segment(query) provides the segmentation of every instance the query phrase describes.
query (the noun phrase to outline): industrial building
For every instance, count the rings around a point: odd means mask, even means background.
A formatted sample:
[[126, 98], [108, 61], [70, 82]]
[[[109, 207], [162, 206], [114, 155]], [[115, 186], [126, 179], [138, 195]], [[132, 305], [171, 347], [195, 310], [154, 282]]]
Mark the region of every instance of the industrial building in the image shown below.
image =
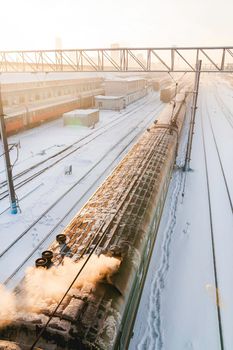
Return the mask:
[[34, 82], [14, 83], [2, 84], [1, 88], [2, 94], [3, 107], [10, 107], [19, 106], [23, 104], [35, 102], [48, 101], [61, 97], [68, 96], [66, 97], [77, 96], [81, 93], [94, 90], [100, 88], [103, 80], [102, 78], [81, 78], [83, 79], [61, 80], [42, 81]]
[[120, 110], [124, 108], [131, 103], [145, 96], [148, 92], [147, 87], [147, 79], [143, 78], [133, 77], [125, 79], [121, 78], [113, 79], [109, 79], [105, 80], [104, 84], [105, 92], [105, 96], [97, 96], [95, 99], [95, 106], [101, 109]]
[[100, 109], [114, 110], [118, 110], [118, 111], [126, 107], [126, 100], [124, 96], [109, 96], [97, 95], [99, 96], [95, 96], [95, 106], [99, 108]]
[[118, 79], [105, 80], [104, 85], [105, 89], [105, 93], [106, 95], [115, 96], [128, 95], [136, 92], [142, 90], [146, 89], [147, 85], [147, 80], [144, 78], [135, 77], [131, 77], [126, 79], [122, 79], [118, 78]]
[[21, 130], [33, 127], [44, 122], [60, 117], [64, 113], [79, 108], [86, 108], [94, 106], [94, 96], [105, 93], [102, 85], [103, 79], [101, 78], [81, 78], [83, 79], [45, 81], [41, 82], [32, 82], [8, 84], [2, 85], [2, 92], [3, 106], [5, 117], [6, 129], [8, 134], [13, 134]]

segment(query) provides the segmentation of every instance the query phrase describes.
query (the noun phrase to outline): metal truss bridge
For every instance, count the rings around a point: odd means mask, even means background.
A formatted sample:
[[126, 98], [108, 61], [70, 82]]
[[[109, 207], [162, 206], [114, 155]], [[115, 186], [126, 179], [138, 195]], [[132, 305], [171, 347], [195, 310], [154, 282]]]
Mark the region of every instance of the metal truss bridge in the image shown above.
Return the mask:
[[0, 72], [71, 72], [196, 72], [196, 68], [198, 60], [202, 60], [201, 72], [233, 72], [233, 47], [173, 47], [169, 48], [112, 48], [61, 50], [18, 51], [0, 51]]

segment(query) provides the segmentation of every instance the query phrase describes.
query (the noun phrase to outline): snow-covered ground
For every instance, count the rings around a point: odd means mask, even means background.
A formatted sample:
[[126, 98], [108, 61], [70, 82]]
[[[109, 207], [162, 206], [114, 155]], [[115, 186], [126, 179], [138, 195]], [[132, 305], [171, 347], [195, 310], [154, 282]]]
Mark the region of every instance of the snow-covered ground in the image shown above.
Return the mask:
[[[167, 198], [166, 203], [139, 308], [129, 349], [134, 350], [233, 350], [233, 275], [232, 271], [233, 263], [233, 218], [232, 211], [233, 189], [233, 128], [231, 124], [233, 120], [233, 92], [231, 86], [215, 76], [206, 75], [201, 78], [200, 91], [193, 144], [191, 166], [192, 170], [185, 175], [184, 171], [178, 169], [174, 171]], [[177, 164], [182, 165], [184, 161], [186, 125], [180, 146]]]
[[[11, 215], [8, 208], [9, 204], [8, 197], [4, 198], [7, 186], [0, 188], [0, 196], [1, 200], [0, 209], [1, 240], [0, 251], [0, 283], [6, 282], [9, 287], [13, 286], [23, 275], [25, 267], [33, 263], [55, 238], [98, 187], [136, 141], [140, 134], [156, 119], [156, 115], [165, 107], [159, 100], [159, 94], [154, 92], [129, 106], [121, 112], [109, 111], [100, 111], [100, 121], [93, 129], [77, 126], [68, 126], [64, 127], [61, 119], [31, 130], [21, 133], [9, 138], [9, 143], [20, 142], [19, 157], [13, 169], [14, 175], [24, 172], [21, 176], [14, 181], [21, 211], [18, 215]], [[0, 183], [5, 180], [3, 157], [0, 157]], [[65, 175], [65, 169], [72, 164], [72, 175]], [[11, 151], [11, 158], [13, 163], [16, 156], [16, 151]], [[54, 156], [58, 152], [71, 145], [68, 149], [62, 153]], [[19, 272], [15, 271], [19, 266]], [[38, 163], [42, 163], [35, 167]]]
[[[233, 269], [233, 222], [232, 209], [233, 187], [233, 115], [233, 94], [231, 84], [214, 75], [202, 75], [191, 161], [192, 171], [185, 173], [177, 167], [172, 178], [145, 286], [141, 300], [129, 350], [233, 350], [233, 299]], [[10, 143], [20, 141], [19, 159], [14, 167], [14, 175], [26, 169], [29, 170], [14, 182], [25, 180], [26, 184], [17, 190], [20, 205], [22, 212], [14, 216], [10, 215], [8, 209], [8, 198], [0, 200], [0, 230], [1, 234], [0, 257], [0, 284], [14, 274], [13, 280], [8, 280], [7, 287], [12, 287], [21, 277], [26, 266], [31, 264], [70, 220], [111, 171], [163, 107], [159, 101], [158, 94], [154, 93], [135, 103], [120, 113], [103, 111], [100, 115], [100, 121], [93, 130], [79, 127], [63, 127], [61, 119], [56, 121], [11, 137]], [[183, 165], [186, 147], [188, 124], [187, 120], [181, 140], [177, 162], [178, 167]], [[61, 155], [51, 158], [56, 153], [70, 145], [70, 155], [61, 160]], [[4, 181], [3, 160], [0, 156], [0, 182]], [[64, 168], [70, 165], [73, 167], [71, 175], [64, 175]], [[31, 170], [28, 168], [47, 158], [46, 162]], [[9, 249], [19, 235], [23, 237]], [[17, 155], [12, 150], [12, 162]], [[32, 173], [33, 180], [28, 181]], [[20, 271], [15, 274], [18, 265]], [[41, 170], [41, 174], [34, 176]], [[5, 189], [0, 188], [0, 193]], [[56, 160], [60, 161], [53, 165]]]

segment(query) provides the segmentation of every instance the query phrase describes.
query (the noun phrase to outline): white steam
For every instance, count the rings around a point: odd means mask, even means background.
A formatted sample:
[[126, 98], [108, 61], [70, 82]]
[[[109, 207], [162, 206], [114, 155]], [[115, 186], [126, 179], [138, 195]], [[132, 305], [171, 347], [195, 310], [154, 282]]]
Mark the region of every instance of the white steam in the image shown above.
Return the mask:
[[15, 314], [16, 308], [16, 302], [14, 294], [8, 291], [4, 286], [0, 285], [0, 327], [6, 326], [9, 323], [14, 319], [16, 312]]
[[[0, 327], [4, 326], [16, 319], [19, 314], [31, 313], [35, 312], [38, 313], [46, 309], [51, 305], [58, 303], [76, 276], [85, 261], [85, 258], [76, 263], [69, 258], [65, 258], [62, 265], [48, 269], [32, 267], [27, 269], [23, 285], [22, 291], [16, 295], [8, 291], [2, 286], [0, 286]], [[89, 260], [75, 282], [72, 288], [82, 288], [89, 284], [94, 284], [99, 281], [110, 276], [118, 270], [121, 262], [119, 259], [102, 255], [99, 256], [93, 255]]]

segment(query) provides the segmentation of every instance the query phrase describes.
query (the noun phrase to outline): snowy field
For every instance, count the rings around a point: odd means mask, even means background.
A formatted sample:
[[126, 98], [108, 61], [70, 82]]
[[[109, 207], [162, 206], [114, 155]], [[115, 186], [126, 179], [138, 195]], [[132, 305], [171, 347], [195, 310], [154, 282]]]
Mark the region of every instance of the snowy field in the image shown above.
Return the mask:
[[[191, 164], [192, 170], [185, 175], [182, 170], [175, 170], [172, 178], [159, 231], [140, 304], [129, 349], [136, 350], [233, 350], [233, 275], [232, 271], [233, 263], [233, 218], [232, 214], [233, 184], [233, 96], [232, 86], [222, 79], [211, 75], [206, 75], [201, 78], [200, 91], [196, 121]], [[185, 139], [187, 135], [187, 124], [183, 131], [183, 135], [176, 164], [180, 166], [184, 164], [185, 146]]]
[[[4, 283], [9, 287], [13, 287], [18, 280], [22, 277], [26, 267], [34, 262], [62, 230], [124, 156], [136, 141], [139, 136], [152, 122], [165, 106], [160, 102], [158, 93], [153, 92], [119, 112], [113, 111], [100, 111], [100, 121], [93, 129], [77, 126], [63, 126], [62, 119], [41, 126], [16, 135], [9, 138], [9, 143], [20, 142], [18, 159], [13, 168], [14, 182], [21, 212], [16, 215], [9, 214], [9, 201], [5, 179], [3, 157], [0, 157], [0, 215], [1, 235], [0, 258], [1, 265], [0, 276], [0, 283]], [[72, 174], [65, 176], [65, 170], [72, 165]], [[11, 154], [12, 164], [16, 158], [15, 149]], [[4, 153], [1, 148], [0, 154]]]

